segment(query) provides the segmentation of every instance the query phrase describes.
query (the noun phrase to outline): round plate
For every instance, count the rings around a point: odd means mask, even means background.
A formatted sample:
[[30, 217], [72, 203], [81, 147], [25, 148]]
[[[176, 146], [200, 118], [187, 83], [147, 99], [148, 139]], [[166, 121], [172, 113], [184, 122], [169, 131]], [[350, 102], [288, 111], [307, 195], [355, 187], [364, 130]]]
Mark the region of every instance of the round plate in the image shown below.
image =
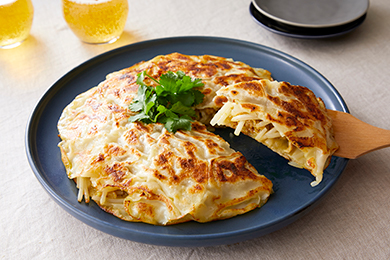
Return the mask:
[[257, 10], [252, 2], [249, 9], [251, 15], [258, 24], [264, 28], [274, 33], [289, 37], [311, 39], [326, 38], [338, 36], [348, 33], [355, 29], [363, 23], [366, 17], [366, 14], [354, 21], [350, 23], [343, 25], [331, 27], [323, 28], [306, 28], [294, 26], [282, 23], [274, 20], [264, 15]]
[[79, 94], [95, 86], [104, 79], [107, 74], [130, 66], [143, 60], [148, 60], [158, 55], [176, 52], [196, 55], [211, 54], [224, 57], [230, 57], [238, 61], [242, 61], [254, 67], [264, 68], [272, 72], [275, 79], [309, 87], [323, 99], [328, 108], [348, 112], [346, 105], [337, 91], [323, 76], [306, 64], [282, 52], [253, 43], [231, 39], [210, 37], [179, 37], [152, 40], [138, 43], [119, 48], [100, 55], [87, 61], [70, 71], [51, 86], [38, 102], [30, 117], [26, 131], [26, 152], [31, 167], [37, 178], [44, 188], [57, 203], [69, 213], [83, 222], [97, 229], [112, 235], [139, 242], [167, 246], [207, 246], [234, 243], [264, 235], [288, 225], [312, 209], [330, 190], [343, 172], [348, 160], [343, 158], [333, 157], [330, 166], [325, 170], [323, 181], [314, 188], [309, 185], [313, 178], [308, 171], [289, 166], [286, 160], [250, 138], [243, 136], [231, 137], [231, 130], [225, 129], [217, 132], [229, 142], [233, 148], [242, 152], [258, 171], [268, 177], [273, 183], [275, 192], [263, 207], [230, 219], [201, 224], [202, 223], [191, 222], [169, 226], [155, 226], [143, 223], [135, 223], [123, 221], [102, 210], [93, 202], [88, 204], [77, 202], [77, 189], [73, 181], [68, 179], [61, 158], [60, 151], [57, 145], [60, 141], [56, 126], [63, 109]]
[[253, 0], [252, 2], [259, 12], [268, 17], [276, 21], [289, 25], [308, 28], [323, 28], [344, 25], [353, 21], [361, 17], [367, 12], [369, 5], [369, 1], [367, 0], [316, 0]]

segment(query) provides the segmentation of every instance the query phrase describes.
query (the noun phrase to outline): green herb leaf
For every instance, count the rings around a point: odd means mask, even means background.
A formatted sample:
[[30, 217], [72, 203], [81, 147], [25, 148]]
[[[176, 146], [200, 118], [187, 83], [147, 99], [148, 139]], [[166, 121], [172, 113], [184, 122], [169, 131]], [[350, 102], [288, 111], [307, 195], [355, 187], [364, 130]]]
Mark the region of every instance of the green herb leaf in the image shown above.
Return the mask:
[[[142, 86], [147, 87], [145, 83], [144, 84], [144, 79], [146, 75], [146, 71], [144, 71], [142, 72], [137, 74], [137, 81], [136, 81], [138, 85]], [[138, 92], [139, 94], [139, 91]]]
[[[191, 123], [196, 115], [196, 113], [193, 107], [203, 102], [204, 95], [198, 90], [193, 88], [201, 87], [204, 85], [200, 79], [192, 79], [183, 72], [179, 71], [175, 73], [170, 71], [162, 75], [159, 80], [154, 79], [144, 71], [138, 74], [137, 83], [139, 85], [138, 94], [128, 108], [134, 112], [139, 112], [138, 114], [129, 118], [130, 122], [140, 121], [146, 123], [163, 123], [168, 131], [175, 132], [180, 129], [191, 130]], [[144, 83], [146, 76], [158, 84], [156, 87], [148, 86]]]
[[138, 95], [133, 101], [130, 105], [129, 109], [135, 112], [142, 110], [144, 102], [145, 102], [145, 96], [144, 94], [146, 90], [146, 86], [140, 86], [138, 89]]
[[194, 109], [190, 107], [184, 105], [179, 101], [172, 106], [170, 110], [175, 113], [179, 115], [187, 115], [191, 117], [195, 117], [196, 115], [196, 113]]
[[152, 121], [154, 122], [158, 122], [158, 118], [162, 115], [164, 115], [168, 109], [164, 106], [163, 105], [159, 105], [157, 109], [157, 113], [158, 111], [157, 115], [155, 115]]
[[131, 122], [140, 121], [146, 120], [144, 119], [149, 119], [149, 116], [142, 112], [140, 113], [139, 113], [129, 118], [130, 123]]
[[180, 76], [170, 71], [168, 73], [161, 75], [159, 83], [164, 90], [165, 91], [175, 95], [177, 89], [178, 88], [176, 88], [178, 80], [180, 79]]
[[166, 129], [170, 132], [175, 132], [180, 129], [187, 130], [191, 130], [191, 124], [193, 120], [188, 116], [184, 116], [177, 118], [171, 117], [167, 118], [167, 120], [165, 124]]

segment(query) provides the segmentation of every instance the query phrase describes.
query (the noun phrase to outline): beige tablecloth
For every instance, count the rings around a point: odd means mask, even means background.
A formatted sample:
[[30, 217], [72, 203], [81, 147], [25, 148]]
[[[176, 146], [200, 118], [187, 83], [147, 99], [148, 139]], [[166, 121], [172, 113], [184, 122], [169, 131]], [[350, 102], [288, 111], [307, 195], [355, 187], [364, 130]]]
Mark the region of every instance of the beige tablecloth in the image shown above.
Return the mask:
[[390, 259], [390, 148], [376, 151], [349, 162], [345, 171], [328, 196], [312, 211], [287, 227], [262, 237], [230, 245], [197, 248], [163, 247], [134, 242], [112, 236], [90, 227], [67, 213], [52, 200], [35, 177], [26, 159], [24, 139], [27, 120], [37, 101], [54, 82], [73, 68], [92, 57], [118, 47], [137, 42], [164, 37], [196, 35], [227, 37], [261, 44], [289, 54], [305, 62], [323, 74], [338, 90], [348, 105], [352, 114], [366, 122], [382, 128], [390, 129], [389, 75], [390, 57], [390, 5], [388, 0], [371, 0], [368, 16], [364, 23], [351, 33], [339, 37], [324, 39], [298, 39], [277, 35], [259, 26], [249, 14], [249, 0], [149, 1], [129, 1], [130, 9], [124, 34], [116, 43], [109, 45], [90, 45], [82, 43], [74, 36], [62, 18], [60, 0], [33, 0], [35, 15], [30, 37], [20, 46], [14, 49], [0, 51], [0, 166], [1, 170], [0, 189], [0, 259], [117, 259], [339, 259]]

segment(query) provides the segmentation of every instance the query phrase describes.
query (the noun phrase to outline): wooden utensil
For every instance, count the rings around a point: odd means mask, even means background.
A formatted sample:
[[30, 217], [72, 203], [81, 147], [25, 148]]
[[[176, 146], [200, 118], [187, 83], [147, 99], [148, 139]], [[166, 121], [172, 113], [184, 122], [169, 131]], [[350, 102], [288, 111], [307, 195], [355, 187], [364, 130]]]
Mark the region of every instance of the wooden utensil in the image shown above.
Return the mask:
[[333, 155], [351, 159], [355, 159], [360, 156], [370, 152], [390, 146], [390, 130], [379, 128], [366, 123], [347, 113], [333, 110], [328, 110], [328, 115], [332, 118], [335, 138], [340, 147]]

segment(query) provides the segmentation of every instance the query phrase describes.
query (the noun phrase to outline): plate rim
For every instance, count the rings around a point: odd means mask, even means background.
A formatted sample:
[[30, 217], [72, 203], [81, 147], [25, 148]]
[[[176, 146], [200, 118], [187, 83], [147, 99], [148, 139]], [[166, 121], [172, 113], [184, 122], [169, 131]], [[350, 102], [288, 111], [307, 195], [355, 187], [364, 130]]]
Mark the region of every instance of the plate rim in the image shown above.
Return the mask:
[[[233, 243], [257, 237], [259, 232], [259, 227], [254, 227], [221, 233], [209, 234], [193, 234], [189, 235], [163, 234], [144, 231], [132, 230], [132, 236], [141, 236], [136, 239], [130, 239], [126, 234], [127, 232], [122, 229], [117, 227], [117, 234], [110, 233], [110, 228], [115, 227], [110, 222], [104, 221], [79, 210], [71, 206], [58, 194], [51, 187], [42, 176], [33, 156], [35, 147], [31, 142], [36, 142], [31, 140], [36, 132], [35, 126], [37, 118], [44, 108], [42, 105], [48, 102], [47, 98], [54, 95], [64, 86], [59, 83], [65, 84], [73, 74], [83, 69], [86, 65], [90, 65], [100, 61], [100, 59], [107, 59], [129, 49], [136, 49], [138, 46], [154, 44], [164, 41], [207, 41], [227, 43], [235, 45], [238, 44], [252, 49], [263, 50], [273, 54], [277, 57], [282, 57], [291, 61], [315, 74], [319, 79], [327, 84], [329, 89], [337, 98], [338, 103], [341, 107], [341, 111], [349, 112], [347, 105], [338, 91], [325, 77], [313, 68], [304, 62], [284, 52], [259, 44], [247, 41], [222, 37], [204, 36], [181, 36], [179, 37], [170, 37], [153, 39], [139, 42], [127, 45], [102, 53], [83, 62], [66, 73], [49, 87], [38, 100], [28, 119], [25, 134], [25, 149], [29, 164], [39, 182], [54, 200], [58, 204], [73, 216], [92, 227], [111, 235], [139, 242], [157, 245], [174, 246], [195, 246], [218, 245]], [[286, 222], [286, 217], [271, 222], [264, 226], [263, 230], [267, 229], [264, 235], [269, 233], [275, 231], [274, 227], [279, 226], [276, 230], [282, 228], [290, 224], [308, 212], [323, 199], [328, 192], [332, 189], [346, 167], [348, 160], [345, 160], [341, 170], [339, 176], [316, 197], [312, 203], [307, 203], [296, 210], [291, 215]], [[160, 240], [168, 237], [171, 239], [182, 240], [179, 245], [174, 245], [170, 242]], [[223, 242], [227, 238], [231, 239], [229, 243]], [[279, 223], [285, 223], [281, 227]]]
[[271, 19], [279, 22], [293, 26], [305, 28], [327, 28], [331, 27], [340, 26], [350, 23], [357, 20], [367, 13], [370, 5], [370, 1], [368, 0], [361, 0], [363, 5], [364, 2], [366, 4], [365, 8], [360, 11], [355, 17], [348, 20], [343, 21], [343, 22], [324, 24], [314, 25], [316, 24], [300, 23], [291, 21], [281, 18], [270, 13], [265, 10], [260, 6], [259, 6], [257, 2], [263, 0], [253, 0], [251, 1], [256, 9], [261, 13]]

